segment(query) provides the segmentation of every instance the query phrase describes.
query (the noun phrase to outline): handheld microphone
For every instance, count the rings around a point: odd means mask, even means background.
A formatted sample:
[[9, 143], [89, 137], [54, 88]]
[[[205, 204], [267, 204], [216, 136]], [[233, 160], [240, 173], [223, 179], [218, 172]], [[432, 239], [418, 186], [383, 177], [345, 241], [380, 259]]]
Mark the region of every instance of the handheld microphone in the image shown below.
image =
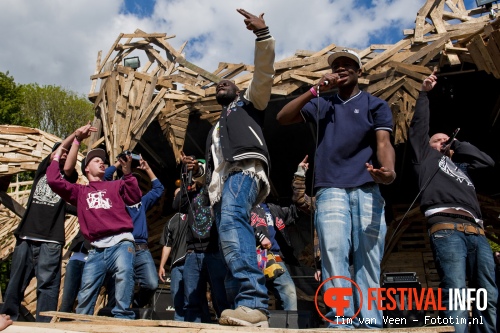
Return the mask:
[[[191, 190], [192, 188], [192, 181], [193, 173], [193, 169], [192, 169], [188, 171], [187, 180], [187, 184], [188, 190]], [[192, 159], [195, 160], [195, 156], [191, 156]]]
[[451, 145], [455, 139], [460, 129], [461, 128], [456, 128], [451, 137], [442, 145], [441, 151], [445, 153], [451, 148]]
[[448, 145], [449, 145], [453, 142], [457, 135], [460, 130], [460, 128], [456, 128], [451, 137], [446, 141], [445, 146]]

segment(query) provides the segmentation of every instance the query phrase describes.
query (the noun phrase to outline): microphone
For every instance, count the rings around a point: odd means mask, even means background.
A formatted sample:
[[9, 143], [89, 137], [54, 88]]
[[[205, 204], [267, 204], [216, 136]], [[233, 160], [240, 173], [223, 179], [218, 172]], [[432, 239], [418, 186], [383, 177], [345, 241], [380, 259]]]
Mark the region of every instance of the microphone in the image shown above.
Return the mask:
[[460, 130], [460, 128], [456, 128], [451, 137], [445, 142], [445, 146], [449, 145], [453, 142], [457, 135]]
[[455, 139], [460, 129], [461, 128], [456, 128], [451, 137], [443, 144], [441, 148], [441, 152], [445, 153], [445, 154], [450, 150], [451, 146], [451, 145]]
[[[187, 186], [188, 190], [191, 190], [192, 188], [192, 181], [193, 173], [193, 169], [191, 169], [188, 171], [187, 180]], [[191, 155], [193, 156], [190, 156], [194, 161], [195, 157], [196, 156]]]

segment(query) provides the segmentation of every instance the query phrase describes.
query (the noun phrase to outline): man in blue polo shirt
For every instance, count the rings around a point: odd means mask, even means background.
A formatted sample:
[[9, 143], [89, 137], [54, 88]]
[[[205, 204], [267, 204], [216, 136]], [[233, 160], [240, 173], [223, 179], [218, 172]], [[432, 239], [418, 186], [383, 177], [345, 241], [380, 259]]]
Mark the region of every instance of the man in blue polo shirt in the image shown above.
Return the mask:
[[[339, 327], [382, 328], [382, 312], [373, 304], [369, 308], [366, 290], [380, 286], [380, 264], [383, 254], [386, 226], [384, 216], [384, 200], [380, 193], [378, 184], [391, 184], [396, 176], [394, 169], [395, 153], [390, 141], [390, 135], [392, 131], [392, 113], [386, 102], [359, 89], [358, 79], [362, 72], [360, 57], [353, 51], [344, 49], [329, 56], [328, 61], [332, 71], [324, 75], [317, 85], [284, 106], [277, 116], [277, 120], [282, 124], [290, 124], [303, 121], [315, 123], [318, 127], [318, 139], [315, 159], [316, 171], [314, 182], [316, 203], [315, 226], [319, 237], [322, 260], [322, 275], [325, 280], [335, 275], [353, 279], [363, 293], [362, 307], [357, 317], [348, 325], [343, 324], [355, 314], [361, 303], [359, 297], [345, 297], [350, 301], [342, 316], [337, 316], [337, 309], [331, 308], [327, 315], [331, 327]], [[352, 284], [347, 279], [335, 278], [324, 284], [324, 291], [333, 287], [352, 288]], [[337, 94], [324, 96], [320, 94], [334, 88], [339, 89]], [[352, 276], [349, 271], [350, 260], [354, 269]], [[357, 289], [353, 288], [353, 295], [357, 295]]]

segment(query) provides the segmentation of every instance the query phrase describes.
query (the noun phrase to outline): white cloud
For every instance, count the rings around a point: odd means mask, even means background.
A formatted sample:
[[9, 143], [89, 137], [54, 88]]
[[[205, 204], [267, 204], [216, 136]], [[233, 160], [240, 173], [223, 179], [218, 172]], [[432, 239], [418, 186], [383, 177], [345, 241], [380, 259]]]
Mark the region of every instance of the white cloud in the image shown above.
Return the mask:
[[91, 83], [89, 77], [94, 73], [98, 50], [103, 50], [103, 58], [120, 32], [130, 33], [138, 28], [147, 32], [164, 32], [177, 37], [168, 41], [177, 49], [186, 40], [191, 41], [185, 51], [188, 60], [210, 71], [216, 70], [219, 62], [252, 63], [254, 35], [244, 27], [242, 16], [236, 12], [236, 8], [243, 8], [255, 14], [263, 13], [277, 44], [277, 60], [290, 56], [298, 49], [319, 50], [331, 43], [363, 49], [370, 45], [370, 38], [385, 29], [399, 27], [400, 35], [390, 39], [395, 42], [402, 38], [402, 29], [412, 27], [418, 10], [425, 0], [365, 0], [361, 1], [347, 0], [314, 0], [310, 1], [296, 0], [157, 0], [153, 15], [145, 18], [121, 14], [120, 9], [124, 6], [122, 0], [3, 0], [0, 15], [0, 29], [5, 33], [0, 55], [0, 72], [9, 71], [18, 83], [56, 84], [83, 94], [88, 93]]

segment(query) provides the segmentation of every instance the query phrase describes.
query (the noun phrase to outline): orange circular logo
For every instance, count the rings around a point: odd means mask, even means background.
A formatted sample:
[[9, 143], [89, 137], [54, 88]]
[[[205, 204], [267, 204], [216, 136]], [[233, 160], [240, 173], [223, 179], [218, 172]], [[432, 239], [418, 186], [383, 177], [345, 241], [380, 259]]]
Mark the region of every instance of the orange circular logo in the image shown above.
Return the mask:
[[[336, 309], [336, 315], [341, 317], [344, 316], [344, 309], [349, 308], [350, 306], [350, 301], [344, 297], [349, 297], [353, 296], [353, 288], [339, 287], [337, 288], [333, 287], [326, 290], [323, 296], [323, 301], [326, 306], [333, 309]], [[337, 279], [341, 279], [349, 281], [357, 290], [359, 294], [360, 303], [359, 307], [355, 313], [350, 319], [352, 321], [360, 313], [363, 303], [363, 296], [361, 290], [357, 284], [351, 279], [343, 276], [334, 276], [327, 279], [321, 283], [316, 292], [314, 300], [316, 308], [321, 317], [331, 323], [335, 324], [339, 324], [339, 321], [335, 322], [325, 317], [321, 312], [318, 305], [318, 295], [324, 284], [331, 280]]]

